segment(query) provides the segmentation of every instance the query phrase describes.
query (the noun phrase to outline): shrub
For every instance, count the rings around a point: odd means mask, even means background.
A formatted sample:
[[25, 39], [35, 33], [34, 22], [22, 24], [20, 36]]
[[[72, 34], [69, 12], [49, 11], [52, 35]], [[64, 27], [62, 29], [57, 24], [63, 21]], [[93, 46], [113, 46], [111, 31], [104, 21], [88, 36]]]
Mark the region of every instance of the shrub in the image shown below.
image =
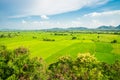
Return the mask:
[[[38, 58], [32, 58], [34, 59], [29, 58], [29, 55], [24, 53], [27, 53], [26, 49], [27, 51], [27, 49], [22, 47], [21, 49], [21, 47], [16, 49], [15, 50], [14, 54], [13, 52], [6, 49], [5, 49], [1, 51], [0, 52], [0, 80], [43, 80], [43, 78], [45, 78], [44, 74], [45, 72], [43, 71], [43, 67], [41, 62], [40, 62]], [[19, 56], [15, 53], [20, 53], [21, 55]]]
[[23, 47], [19, 47], [19, 48], [14, 49], [14, 53], [18, 55], [21, 54], [26, 54], [30, 51], [28, 49]]
[[97, 38], [100, 38], [100, 36], [97, 36]]
[[3, 33], [2, 35], [1, 33], [0, 38], [5, 38], [6, 37]]
[[110, 42], [112, 43], [117, 43], [117, 40], [113, 40], [113, 41]]
[[61, 36], [67, 36], [69, 34], [61, 33], [54, 33], [54, 35]]
[[120, 61], [117, 61], [113, 64], [108, 64], [104, 62], [99, 62], [94, 56], [89, 54], [90, 53], [85, 53], [87, 54], [79, 54], [77, 58], [74, 60], [71, 58], [66, 56], [62, 57], [56, 62], [52, 64], [50, 64], [48, 69], [49, 71], [49, 78], [47, 79], [52, 80], [119, 80], [120, 78]]
[[43, 39], [43, 41], [55, 41], [55, 39], [49, 39], [45, 38], [47, 39]]
[[34, 36], [31, 38], [35, 39], [38, 38]]
[[55, 79], [62, 80], [95, 80], [102, 79], [103, 77], [103, 75], [97, 66], [99, 63], [95, 58], [96, 57], [89, 55], [91, 54], [80, 54], [77, 58], [76, 60], [72, 60], [72, 59], [68, 57], [64, 57], [60, 58], [58, 62], [54, 63], [49, 66], [49, 71], [50, 69], [49, 74], [50, 75], [49, 78], [50, 80], [54, 79], [57, 80]]
[[72, 41], [73, 40], [77, 39], [77, 37], [72, 37]]
[[7, 47], [3, 45], [0, 45], [0, 51], [3, 50], [7, 49]]

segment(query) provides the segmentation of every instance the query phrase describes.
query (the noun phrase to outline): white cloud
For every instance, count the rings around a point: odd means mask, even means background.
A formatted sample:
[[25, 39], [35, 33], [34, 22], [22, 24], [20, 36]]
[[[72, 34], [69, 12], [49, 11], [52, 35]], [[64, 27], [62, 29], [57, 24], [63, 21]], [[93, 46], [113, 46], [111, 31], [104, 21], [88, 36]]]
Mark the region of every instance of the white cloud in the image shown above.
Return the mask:
[[84, 16], [88, 17], [86, 16], [96, 17], [105, 16], [116, 15], [120, 15], [120, 10], [116, 10], [114, 11], [101, 12], [95, 12], [88, 14], [84, 15]]
[[22, 20], [22, 22], [23, 24], [28, 23], [24, 20]]
[[49, 19], [49, 17], [45, 15], [41, 15], [41, 18], [44, 19]]
[[20, 23], [16, 24], [7, 24], [15, 27], [16, 27], [16, 26], [21, 28], [24, 29], [39, 29], [52, 28], [56, 27], [60, 28], [75, 27], [84, 27], [93, 28], [103, 25], [111, 25], [116, 26], [120, 24], [120, 10], [115, 10], [113, 11], [99, 12], [95, 12], [83, 15], [82, 17], [78, 17], [78, 18], [71, 21], [65, 22], [67, 21], [47, 21], [49, 20], [45, 21], [47, 20], [37, 21], [28, 21], [22, 20], [22, 22], [23, 24]]
[[[50, 21], [46, 20], [36, 21], [38, 20], [34, 21], [25, 21], [23, 18], [22, 23], [23, 24], [19, 23], [11, 23], [5, 25], [7, 26], [11, 26], [11, 28], [15, 29], [17, 25], [18, 30], [19, 28], [22, 29], [41, 29], [52, 28], [56, 27], [61, 28], [76, 27], [84, 27], [93, 28], [103, 25], [111, 25], [116, 26], [120, 24], [120, 10], [115, 10], [113, 11], [99, 12], [95, 12], [83, 15], [82, 17], [78, 17], [77, 19], [73, 19], [70, 21], [58, 21], [60, 20], [56, 21]], [[46, 16], [44, 15], [44, 17], [48, 17]]]
[[[14, 2], [12, 3], [11, 1], [12, 6], [13, 6], [11, 11], [17, 10], [15, 11], [17, 11], [16, 15], [11, 16], [14, 17], [23, 17], [37, 15], [51, 15], [63, 13], [73, 11], [78, 10], [84, 7], [88, 7], [97, 5], [101, 5], [106, 3], [109, 1], [107, 0], [17, 0], [19, 1], [11, 0]], [[43, 18], [48, 18], [44, 16], [43, 16]], [[18, 9], [13, 9], [16, 8]]]
[[99, 12], [95, 12], [87, 14], [86, 14], [82, 17], [78, 18], [77, 20], [81, 22], [83, 26], [91, 27], [92, 28], [97, 27], [103, 25], [111, 25], [116, 26], [120, 24], [119, 20], [120, 22], [120, 10], [113, 10], [113, 11]]

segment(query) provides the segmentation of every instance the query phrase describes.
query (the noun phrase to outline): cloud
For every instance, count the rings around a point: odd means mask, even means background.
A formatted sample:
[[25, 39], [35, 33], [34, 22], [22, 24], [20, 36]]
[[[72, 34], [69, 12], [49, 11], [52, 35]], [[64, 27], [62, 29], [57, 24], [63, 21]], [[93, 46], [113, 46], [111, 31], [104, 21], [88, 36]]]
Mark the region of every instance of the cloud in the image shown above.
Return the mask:
[[[59, 14], [72, 11], [78, 10], [84, 7], [88, 7], [97, 5], [101, 5], [106, 3], [109, 1], [107, 0], [22, 0], [14, 1], [16, 0], [11, 0], [10, 4], [12, 4], [7, 6], [10, 7], [11, 11], [13, 11], [14, 15], [12, 15], [13, 18], [18, 17], [23, 17], [37, 15], [52, 15]], [[43, 16], [43, 18], [48, 18], [44, 16]]]
[[41, 18], [44, 19], [49, 19], [49, 17], [45, 15], [41, 15]]
[[[27, 21], [23, 19], [22, 21], [22, 25], [21, 23], [17, 23], [15, 22], [4, 25], [4, 26], [8, 26], [14, 29], [16, 28], [19, 29], [44, 29], [58, 27], [56, 28], [61, 28], [76, 27], [82, 27], [95, 28], [102, 25], [109, 25], [116, 26], [120, 24], [120, 10], [112, 10], [114, 11], [99, 12], [94, 12], [87, 14], [84, 15], [75, 19], [73, 19], [69, 21], [60, 21], [58, 20], [54, 21], [50, 20], [52, 21], [46, 20], [42, 20], [38, 21], [40, 20], [28, 21], [27, 19]], [[44, 15], [42, 17], [46, 18], [48, 16]]]
[[89, 16], [94, 17], [98, 17], [105, 16], [116, 15], [120, 15], [120, 10], [116, 10], [114, 11], [101, 12], [95, 12], [88, 14], [83, 15], [87, 17], [87, 16], [91, 17]]
[[111, 25], [116, 26], [120, 24], [119, 20], [120, 22], [120, 10], [114, 10], [112, 11], [99, 12], [95, 12], [87, 14], [86, 14], [83, 16], [78, 18], [77, 20], [79, 23], [80, 21], [82, 25], [85, 26], [93, 28], [96, 27], [103, 25]]
[[22, 22], [23, 24], [28, 23], [24, 20], [22, 20]]

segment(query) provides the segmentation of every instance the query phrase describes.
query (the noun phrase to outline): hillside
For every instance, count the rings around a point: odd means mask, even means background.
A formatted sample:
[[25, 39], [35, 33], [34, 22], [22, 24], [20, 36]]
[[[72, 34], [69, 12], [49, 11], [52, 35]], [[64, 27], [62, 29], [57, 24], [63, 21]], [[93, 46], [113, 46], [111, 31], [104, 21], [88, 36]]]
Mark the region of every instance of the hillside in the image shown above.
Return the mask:
[[71, 30], [120, 30], [120, 25], [116, 26], [109, 26], [103, 25], [105, 26], [98, 26], [97, 28], [93, 28], [81, 27], [76, 27], [64, 28], [56, 28], [44, 29], [42, 30], [54, 31], [58, 31]]
[[112, 30], [116, 28], [113, 26], [101, 26], [96, 29], [105, 30]]
[[119, 24], [116, 28], [116, 29], [120, 29], [120, 25]]

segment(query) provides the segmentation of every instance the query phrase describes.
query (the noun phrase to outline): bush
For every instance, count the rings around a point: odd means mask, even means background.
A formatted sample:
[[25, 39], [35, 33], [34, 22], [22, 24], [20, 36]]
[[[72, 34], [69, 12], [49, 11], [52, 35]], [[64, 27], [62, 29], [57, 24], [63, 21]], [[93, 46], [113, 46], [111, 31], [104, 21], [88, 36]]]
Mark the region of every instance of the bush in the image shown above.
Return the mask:
[[5, 38], [6, 37], [3, 33], [2, 35], [1, 33], [0, 38]]
[[97, 38], [100, 38], [100, 36], [97, 36]]
[[[21, 47], [16, 49], [15, 49], [13, 54], [13, 52], [6, 49], [2, 50], [0, 50], [0, 80], [43, 80], [44, 73], [42, 64], [38, 58], [30, 59], [28, 54], [27, 53], [27, 49], [22, 47], [21, 49]], [[21, 56], [18, 56], [18, 52], [19, 54]]]
[[55, 39], [43, 39], [43, 41], [55, 41]]
[[26, 54], [30, 51], [28, 49], [23, 47], [18, 47], [20, 48], [16, 48], [14, 51], [14, 53], [18, 55], [21, 54]]
[[36, 39], [38, 38], [34, 36], [31, 38]]
[[50, 75], [49, 78], [50, 80], [54, 79], [57, 80], [55, 79], [62, 80], [94, 80], [103, 79], [103, 75], [101, 71], [100, 69], [99, 71], [99, 67], [97, 67], [99, 63], [94, 56], [92, 56], [89, 54], [80, 54], [77, 58], [76, 60], [73, 60], [69, 57], [64, 57], [60, 58], [58, 62], [54, 63], [49, 66], [49, 71], [50, 69], [49, 74]]
[[113, 40], [113, 41], [110, 42], [112, 43], [117, 43], [117, 40]]
[[77, 37], [72, 37], [72, 41], [73, 40], [77, 39]]

